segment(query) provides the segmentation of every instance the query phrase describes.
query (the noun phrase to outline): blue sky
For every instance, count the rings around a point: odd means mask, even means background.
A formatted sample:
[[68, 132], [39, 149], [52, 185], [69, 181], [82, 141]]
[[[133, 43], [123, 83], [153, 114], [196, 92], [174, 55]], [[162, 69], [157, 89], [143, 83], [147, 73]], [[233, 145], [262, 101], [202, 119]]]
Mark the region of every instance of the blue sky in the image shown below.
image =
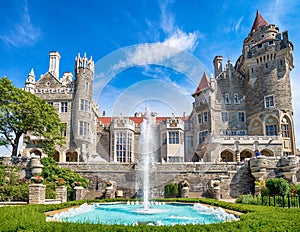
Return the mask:
[[[17, 87], [24, 87], [25, 80], [32, 67], [37, 77], [47, 72], [49, 64], [49, 51], [59, 51], [61, 55], [60, 70], [60, 76], [66, 71], [74, 71], [74, 59], [77, 54], [86, 52], [88, 57], [92, 56], [95, 62], [95, 99], [100, 106], [100, 111], [106, 111], [107, 115], [118, 114], [122, 112], [126, 115], [143, 110], [146, 105], [161, 115], [174, 113], [177, 115], [190, 114], [192, 98], [191, 94], [195, 90], [204, 70], [210, 75], [213, 71], [212, 60], [217, 55], [222, 55], [225, 64], [229, 56], [233, 64], [241, 53], [243, 40], [249, 34], [257, 9], [267, 21], [279, 27], [281, 32], [288, 30], [290, 39], [294, 45], [294, 62], [295, 68], [290, 75], [293, 89], [294, 118], [296, 127], [296, 134], [300, 134], [300, 93], [297, 89], [297, 76], [300, 72], [299, 66], [300, 58], [300, 4], [298, 0], [252, 1], [220, 1], [216, 0], [208, 1], [185, 0], [171, 1], [127, 1], [117, 0], [107, 1], [87, 0], [83, 1], [37, 0], [9, 0], [0, 5], [0, 76], [8, 76]], [[172, 60], [163, 47], [170, 46], [174, 48], [173, 53], [178, 55]], [[110, 77], [104, 81], [100, 78], [109, 72]], [[183, 59], [194, 66], [184, 67]], [[114, 66], [114, 71], [106, 69], [108, 64]], [[297, 143], [300, 147], [300, 141], [297, 135]]]

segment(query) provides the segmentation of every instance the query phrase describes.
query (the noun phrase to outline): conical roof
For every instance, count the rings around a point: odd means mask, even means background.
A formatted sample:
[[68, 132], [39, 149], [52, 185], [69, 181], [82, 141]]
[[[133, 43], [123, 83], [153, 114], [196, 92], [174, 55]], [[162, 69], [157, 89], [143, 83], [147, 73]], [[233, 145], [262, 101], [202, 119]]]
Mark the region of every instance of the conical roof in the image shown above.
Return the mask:
[[266, 26], [270, 25], [269, 24], [261, 15], [257, 9], [256, 17], [252, 26], [251, 31], [252, 32], [258, 30], [258, 28], [265, 25]]
[[209, 81], [207, 77], [206, 72], [204, 72], [202, 77], [196, 90], [194, 94], [195, 94], [204, 90], [208, 88], [210, 88], [210, 86]]

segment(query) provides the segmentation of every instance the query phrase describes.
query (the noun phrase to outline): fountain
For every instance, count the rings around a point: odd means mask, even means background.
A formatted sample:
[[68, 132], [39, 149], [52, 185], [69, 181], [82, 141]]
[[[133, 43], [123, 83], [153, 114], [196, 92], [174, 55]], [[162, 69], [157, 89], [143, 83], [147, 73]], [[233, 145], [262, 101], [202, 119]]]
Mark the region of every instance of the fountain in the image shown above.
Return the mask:
[[145, 211], [149, 211], [149, 207], [150, 203], [149, 204], [150, 190], [150, 181], [149, 176], [152, 171], [155, 159], [154, 151], [156, 150], [156, 144], [154, 138], [154, 129], [153, 125], [155, 125], [154, 119], [151, 116], [149, 109], [146, 108], [145, 115], [143, 122], [141, 125], [140, 146], [139, 148], [140, 150], [141, 157], [139, 157], [138, 165], [140, 172], [139, 172], [142, 177], [143, 188], [143, 201], [144, 209]]
[[46, 219], [49, 221], [62, 221], [82, 223], [87, 222], [91, 223], [114, 224], [133, 225], [144, 224], [151, 225], [202, 224], [217, 223], [217, 222], [237, 220], [237, 218], [232, 214], [228, 214], [222, 208], [216, 209], [199, 204], [168, 204], [150, 201], [150, 176], [154, 169], [155, 157], [155, 152], [157, 149], [157, 145], [155, 141], [155, 133], [154, 128], [155, 122], [148, 109], [146, 108], [145, 117], [141, 125], [140, 146], [140, 156], [138, 161], [139, 177], [137, 183], [138, 189], [143, 189], [143, 202], [135, 201], [128, 201], [127, 204], [118, 203], [98, 204], [89, 205], [85, 204], [78, 208], [74, 209], [69, 209], [69, 212], [63, 212], [55, 215], [51, 218]]

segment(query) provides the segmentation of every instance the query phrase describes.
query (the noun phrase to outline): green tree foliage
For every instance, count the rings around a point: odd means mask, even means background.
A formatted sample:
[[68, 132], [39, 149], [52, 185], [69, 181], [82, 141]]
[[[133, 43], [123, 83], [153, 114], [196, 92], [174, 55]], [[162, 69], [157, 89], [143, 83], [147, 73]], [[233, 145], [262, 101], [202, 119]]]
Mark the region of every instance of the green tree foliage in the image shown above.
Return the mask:
[[58, 180], [64, 180], [67, 187], [68, 195], [68, 200], [72, 200], [73, 194], [73, 189], [78, 182], [85, 188], [87, 188], [89, 183], [88, 179], [84, 178], [79, 174], [75, 172], [68, 168], [63, 168], [59, 167], [53, 159], [54, 158], [48, 157], [43, 157], [45, 158], [41, 158], [41, 162], [43, 166], [44, 164], [43, 170], [41, 175], [42, 175], [45, 181], [44, 182], [47, 186], [46, 190], [49, 191], [47, 194], [51, 195], [52, 190], [53, 191]]
[[165, 197], [177, 197], [178, 195], [178, 184], [176, 183], [170, 183], [166, 185], [165, 185], [164, 189], [164, 193]]
[[[61, 133], [65, 125], [61, 122], [59, 117], [54, 108], [44, 100], [39, 98], [33, 94], [18, 88], [14, 87], [10, 80], [5, 77], [0, 78], [0, 145], [12, 145], [12, 156], [16, 156], [20, 139], [22, 135], [29, 135], [39, 136], [42, 138], [36, 146], [41, 148], [50, 155], [55, 154], [55, 145], [62, 145], [65, 141]], [[28, 142], [28, 136], [25, 136], [23, 141]]]
[[270, 195], [286, 195], [288, 194], [290, 190], [288, 181], [282, 178], [271, 178], [266, 181], [266, 186]]

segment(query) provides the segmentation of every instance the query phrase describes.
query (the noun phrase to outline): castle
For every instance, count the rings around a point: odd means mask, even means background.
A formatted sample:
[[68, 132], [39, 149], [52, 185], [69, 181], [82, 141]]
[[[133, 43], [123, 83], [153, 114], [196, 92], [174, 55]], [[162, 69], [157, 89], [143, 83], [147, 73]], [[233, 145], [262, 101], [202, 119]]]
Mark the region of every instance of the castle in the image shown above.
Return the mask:
[[[288, 37], [288, 32], [280, 33], [278, 28], [274, 25], [269, 23], [257, 12], [253, 25], [248, 35], [243, 42], [242, 53], [234, 65], [228, 60], [224, 68], [222, 56], [216, 56], [213, 61], [214, 67], [214, 77], [209, 79], [204, 72], [195, 93], [191, 93], [194, 98], [193, 109], [189, 117], [158, 117], [155, 112], [148, 115], [156, 124], [155, 130], [158, 147], [156, 151], [156, 161], [165, 163], [198, 162], [239, 162], [259, 154], [267, 157], [294, 156], [296, 152], [291, 91], [289, 74], [293, 67], [293, 46]], [[132, 117], [107, 117], [98, 115], [99, 109], [92, 97], [94, 72], [94, 60], [78, 55], [75, 59], [74, 80], [72, 73], [66, 71], [60, 79], [59, 72], [60, 53], [56, 52], [50, 52], [49, 70], [37, 81], [33, 69], [28, 75], [25, 85], [25, 90], [31, 92], [44, 99], [56, 109], [62, 122], [66, 124], [66, 130], [62, 132], [66, 139], [66, 144], [56, 148], [55, 160], [61, 163], [72, 162], [84, 162], [135, 163], [139, 155], [138, 148], [141, 124], [146, 116], [142, 113], [137, 113]], [[29, 156], [33, 153], [38, 156], [45, 156], [42, 150], [35, 146], [36, 142], [39, 138], [32, 136], [30, 142], [24, 145], [21, 151], [22, 155]]]

